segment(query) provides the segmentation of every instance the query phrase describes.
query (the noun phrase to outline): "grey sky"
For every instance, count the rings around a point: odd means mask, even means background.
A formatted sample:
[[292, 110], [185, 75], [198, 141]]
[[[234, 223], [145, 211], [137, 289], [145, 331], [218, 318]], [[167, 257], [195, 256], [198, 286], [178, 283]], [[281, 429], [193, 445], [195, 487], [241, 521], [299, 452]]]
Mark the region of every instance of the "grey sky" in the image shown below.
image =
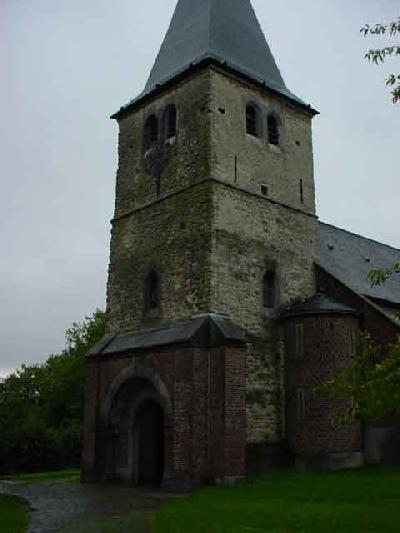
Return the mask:
[[[0, 130], [1, 187], [0, 202], [1, 231], [0, 296], [0, 376], [24, 362], [40, 362], [62, 348], [64, 332], [71, 323], [104, 306], [109, 246], [109, 220], [112, 216], [116, 164], [117, 128], [107, 117], [142, 90], [175, 6], [174, 0], [0, 0], [0, 95], [2, 126]], [[315, 173], [319, 214], [322, 220], [400, 248], [400, 236], [398, 232], [400, 107], [392, 105], [384, 81], [386, 73], [400, 71], [400, 61], [393, 60], [383, 67], [373, 67], [363, 60], [364, 50], [374, 43], [359, 36], [358, 31], [363, 24], [394, 19], [400, 14], [398, 0], [252, 0], [257, 14], [288, 87], [322, 113], [314, 122]]]

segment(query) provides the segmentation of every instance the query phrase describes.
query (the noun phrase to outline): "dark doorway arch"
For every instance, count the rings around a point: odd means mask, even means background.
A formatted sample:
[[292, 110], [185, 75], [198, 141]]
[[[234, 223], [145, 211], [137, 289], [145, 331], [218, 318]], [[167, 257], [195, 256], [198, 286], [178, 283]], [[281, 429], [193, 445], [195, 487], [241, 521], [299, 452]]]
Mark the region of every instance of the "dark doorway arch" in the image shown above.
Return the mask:
[[163, 481], [164, 465], [164, 416], [160, 406], [154, 399], [147, 399], [140, 404], [137, 409], [134, 422], [135, 445], [133, 451], [136, 462], [136, 483], [150, 485], [159, 484]]
[[170, 400], [165, 386], [157, 376], [149, 377], [136, 374], [133, 367], [121, 373], [110, 388], [103, 414], [105, 425], [104, 437], [99, 448], [99, 459], [104, 478], [108, 480], [118, 480], [126, 484], [146, 484], [157, 485], [167, 483], [170, 476], [172, 461], [172, 414]]

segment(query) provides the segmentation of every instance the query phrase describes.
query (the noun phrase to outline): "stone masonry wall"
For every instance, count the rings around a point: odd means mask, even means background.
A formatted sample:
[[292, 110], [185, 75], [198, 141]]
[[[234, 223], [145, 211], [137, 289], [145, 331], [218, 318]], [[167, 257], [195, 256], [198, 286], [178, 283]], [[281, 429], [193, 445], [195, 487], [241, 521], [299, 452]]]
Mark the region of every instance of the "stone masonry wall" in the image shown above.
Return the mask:
[[[311, 128], [311, 115], [294, 108], [278, 98], [265, 93], [214, 68], [211, 75], [212, 118], [211, 129], [211, 173], [222, 183], [215, 183], [213, 189], [214, 214], [213, 221], [212, 273], [212, 306], [215, 311], [225, 313], [248, 331], [251, 341], [247, 363], [247, 439], [249, 443], [277, 443], [284, 437], [284, 408], [283, 375], [284, 361], [282, 335], [273, 313], [262, 310], [262, 280], [266, 270], [272, 266], [276, 269], [278, 280], [279, 304], [284, 304], [292, 299], [310, 296], [315, 290], [313, 262], [318, 256], [319, 237], [316, 219]], [[246, 106], [250, 101], [256, 104], [262, 117], [261, 139], [246, 134]], [[272, 110], [280, 115], [282, 123], [280, 148], [267, 143], [267, 115]], [[261, 194], [261, 184], [269, 186], [266, 198]], [[303, 204], [300, 195], [300, 179], [303, 187]], [[279, 202], [293, 208], [283, 207]]]
[[282, 439], [284, 429], [283, 410], [283, 354], [281, 334], [273, 313], [265, 311], [262, 306], [262, 279], [267, 267], [272, 264], [276, 267], [278, 281], [279, 303], [283, 304], [295, 298], [307, 297], [314, 293], [313, 263], [318, 245], [317, 222], [314, 218], [269, 202], [264, 197], [252, 195], [237, 189], [214, 183], [214, 204], [212, 264], [212, 294], [213, 308], [218, 312], [225, 313], [249, 332], [251, 343], [247, 364], [247, 442], [265, 442], [274, 443]]
[[[157, 199], [157, 179], [160, 180], [160, 197], [177, 191], [209, 176], [210, 171], [209, 166], [209, 147], [210, 117], [209, 113], [210, 91], [209, 72], [206, 70], [179, 83], [152, 101], [131, 112], [119, 120], [119, 162], [117, 174], [115, 213], [116, 218]], [[152, 114], [156, 114], [159, 124], [159, 140], [151, 151], [145, 155], [143, 145], [145, 120]], [[161, 135], [163, 110], [170, 104], [175, 104], [177, 111], [177, 132], [175, 137], [167, 141]]]
[[[315, 215], [315, 193], [311, 119], [311, 115], [292, 106], [280, 98], [261, 91], [254, 86], [222, 73], [214, 68], [211, 75], [212, 115], [211, 146], [211, 170], [213, 176], [218, 176], [245, 187], [252, 192], [260, 194], [261, 184], [268, 186], [268, 198], [293, 206]], [[260, 139], [246, 134], [246, 105], [250, 102], [257, 104], [261, 118]], [[281, 142], [279, 147], [267, 143], [267, 115], [272, 111], [281, 119]], [[300, 199], [300, 180], [302, 180], [304, 203]], [[235, 156], [237, 169], [235, 174]]]
[[[271, 313], [265, 313], [261, 305], [262, 278], [268, 265], [275, 265], [279, 282], [279, 302], [284, 303], [293, 298], [310, 296], [314, 292], [313, 264], [318, 248], [318, 231], [315, 210], [311, 129], [311, 115], [212, 67], [208, 67], [174, 86], [153, 101], [135, 110], [120, 120], [119, 165], [117, 177], [115, 218], [112, 233], [107, 307], [109, 331], [133, 330], [190, 317], [199, 312], [222, 312], [247, 330], [251, 343], [247, 366], [247, 437], [250, 442], [277, 442], [283, 437], [283, 354], [281, 334]], [[152, 112], [161, 118], [163, 109], [174, 102], [178, 111], [177, 136], [169, 143], [159, 142], [152, 154], [143, 154], [143, 129], [146, 118]], [[143, 284], [145, 271], [153, 267], [161, 274], [161, 307], [158, 316], [143, 317]], [[264, 127], [262, 139], [256, 139], [246, 134], [245, 111], [247, 101], [254, 101], [262, 111]], [[282, 147], [270, 146], [266, 141], [266, 117], [270, 108], [279, 113], [282, 121]], [[261, 194], [261, 184], [268, 185], [268, 196]], [[303, 185], [304, 204], [300, 196], [300, 179]]]
[[[113, 225], [108, 287], [108, 331], [135, 330], [190, 317], [209, 308], [211, 280], [210, 268], [212, 201], [210, 184], [205, 183], [166, 200], [156, 203], [125, 218], [115, 221]], [[144, 283], [146, 272], [149, 268], [157, 269], [161, 280], [160, 309], [158, 315], [143, 315]]]
[[[209, 186], [205, 183], [195, 186], [209, 176], [209, 108], [210, 94], [209, 71], [205, 70], [179, 83], [151, 102], [136, 109], [120, 119], [119, 152], [119, 163], [117, 175], [115, 213], [112, 230], [107, 302], [109, 331], [135, 330], [185, 318], [209, 309], [210, 278], [211, 216], [212, 203]], [[150, 317], [143, 314], [144, 282], [146, 274], [151, 269], [157, 270], [161, 279], [161, 303], [159, 313]], [[150, 114], [155, 114], [159, 122], [159, 140], [150, 151], [145, 153], [143, 145], [145, 120]], [[177, 107], [177, 135], [166, 142], [161, 133], [163, 126], [163, 110], [172, 103]]]

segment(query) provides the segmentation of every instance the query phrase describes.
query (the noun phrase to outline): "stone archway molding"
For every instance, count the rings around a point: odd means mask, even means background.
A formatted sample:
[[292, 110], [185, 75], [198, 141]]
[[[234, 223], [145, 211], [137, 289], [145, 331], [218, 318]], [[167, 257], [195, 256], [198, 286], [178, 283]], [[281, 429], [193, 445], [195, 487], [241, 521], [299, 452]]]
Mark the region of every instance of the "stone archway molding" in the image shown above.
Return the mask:
[[[154, 388], [157, 395], [157, 401], [159, 402], [164, 414], [164, 423], [165, 427], [172, 427], [173, 413], [171, 397], [165, 384], [162, 380], [160, 376], [148, 368], [143, 367], [137, 359], [133, 359], [132, 364], [128, 367], [122, 370], [115, 378], [112, 382], [107, 391], [100, 415], [101, 420], [105, 425], [109, 421], [114, 400], [120, 389], [128, 380], [136, 378], [146, 380]], [[136, 407], [140, 404], [135, 401]]]
[[[145, 367], [142, 362], [137, 359], [133, 359], [131, 364], [120, 372], [114, 379], [108, 388], [100, 415], [102, 423], [105, 427], [109, 427], [112, 419], [115, 402], [118, 393], [123, 386], [132, 379], [141, 379], [148, 383], [148, 387], [138, 392], [129, 407], [129, 413], [128, 418], [133, 422], [136, 416], [136, 412], [142, 403], [147, 400], [153, 400], [159, 405], [163, 413], [164, 441], [164, 472], [162, 484], [167, 485], [171, 477], [172, 465], [172, 436], [173, 414], [172, 403], [170, 395], [166, 386], [159, 375], [154, 372], [149, 368]], [[134, 463], [134, 443], [135, 435], [132, 427], [130, 442], [131, 451], [129, 455], [131, 463], [128, 466], [128, 474], [123, 472], [116, 472], [114, 465], [112, 468], [112, 475], [115, 475], [126, 482], [137, 482], [138, 465]]]

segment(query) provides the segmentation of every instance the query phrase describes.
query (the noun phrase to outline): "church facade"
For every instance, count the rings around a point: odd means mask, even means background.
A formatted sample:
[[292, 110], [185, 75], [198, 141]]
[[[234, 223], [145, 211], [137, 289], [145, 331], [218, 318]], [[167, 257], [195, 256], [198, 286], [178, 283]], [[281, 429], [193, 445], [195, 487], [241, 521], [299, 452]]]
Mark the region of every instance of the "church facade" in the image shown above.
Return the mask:
[[254, 469], [296, 461], [301, 465], [332, 468], [361, 465], [368, 455], [380, 461], [382, 443], [394, 431], [391, 425], [369, 429], [370, 446], [359, 423], [333, 430], [329, 420], [344, 404], [316, 396], [314, 387], [333, 376], [354, 356], [358, 329], [367, 329], [382, 345], [393, 340], [400, 331], [393, 314], [400, 308], [400, 284], [394, 280], [387, 287], [370, 289], [363, 276], [375, 265], [384, 267], [400, 257], [399, 251], [319, 222], [316, 214], [312, 146], [312, 121], [317, 112], [287, 89], [258, 22], [249, 0], [179, 0], [169, 29], [143, 93], [112, 116], [119, 124], [119, 154], [107, 297], [108, 334], [87, 354], [82, 480], [86, 482], [116, 480], [126, 483], [160, 483], [166, 486], [188, 487], [205, 482], [232, 482]]

